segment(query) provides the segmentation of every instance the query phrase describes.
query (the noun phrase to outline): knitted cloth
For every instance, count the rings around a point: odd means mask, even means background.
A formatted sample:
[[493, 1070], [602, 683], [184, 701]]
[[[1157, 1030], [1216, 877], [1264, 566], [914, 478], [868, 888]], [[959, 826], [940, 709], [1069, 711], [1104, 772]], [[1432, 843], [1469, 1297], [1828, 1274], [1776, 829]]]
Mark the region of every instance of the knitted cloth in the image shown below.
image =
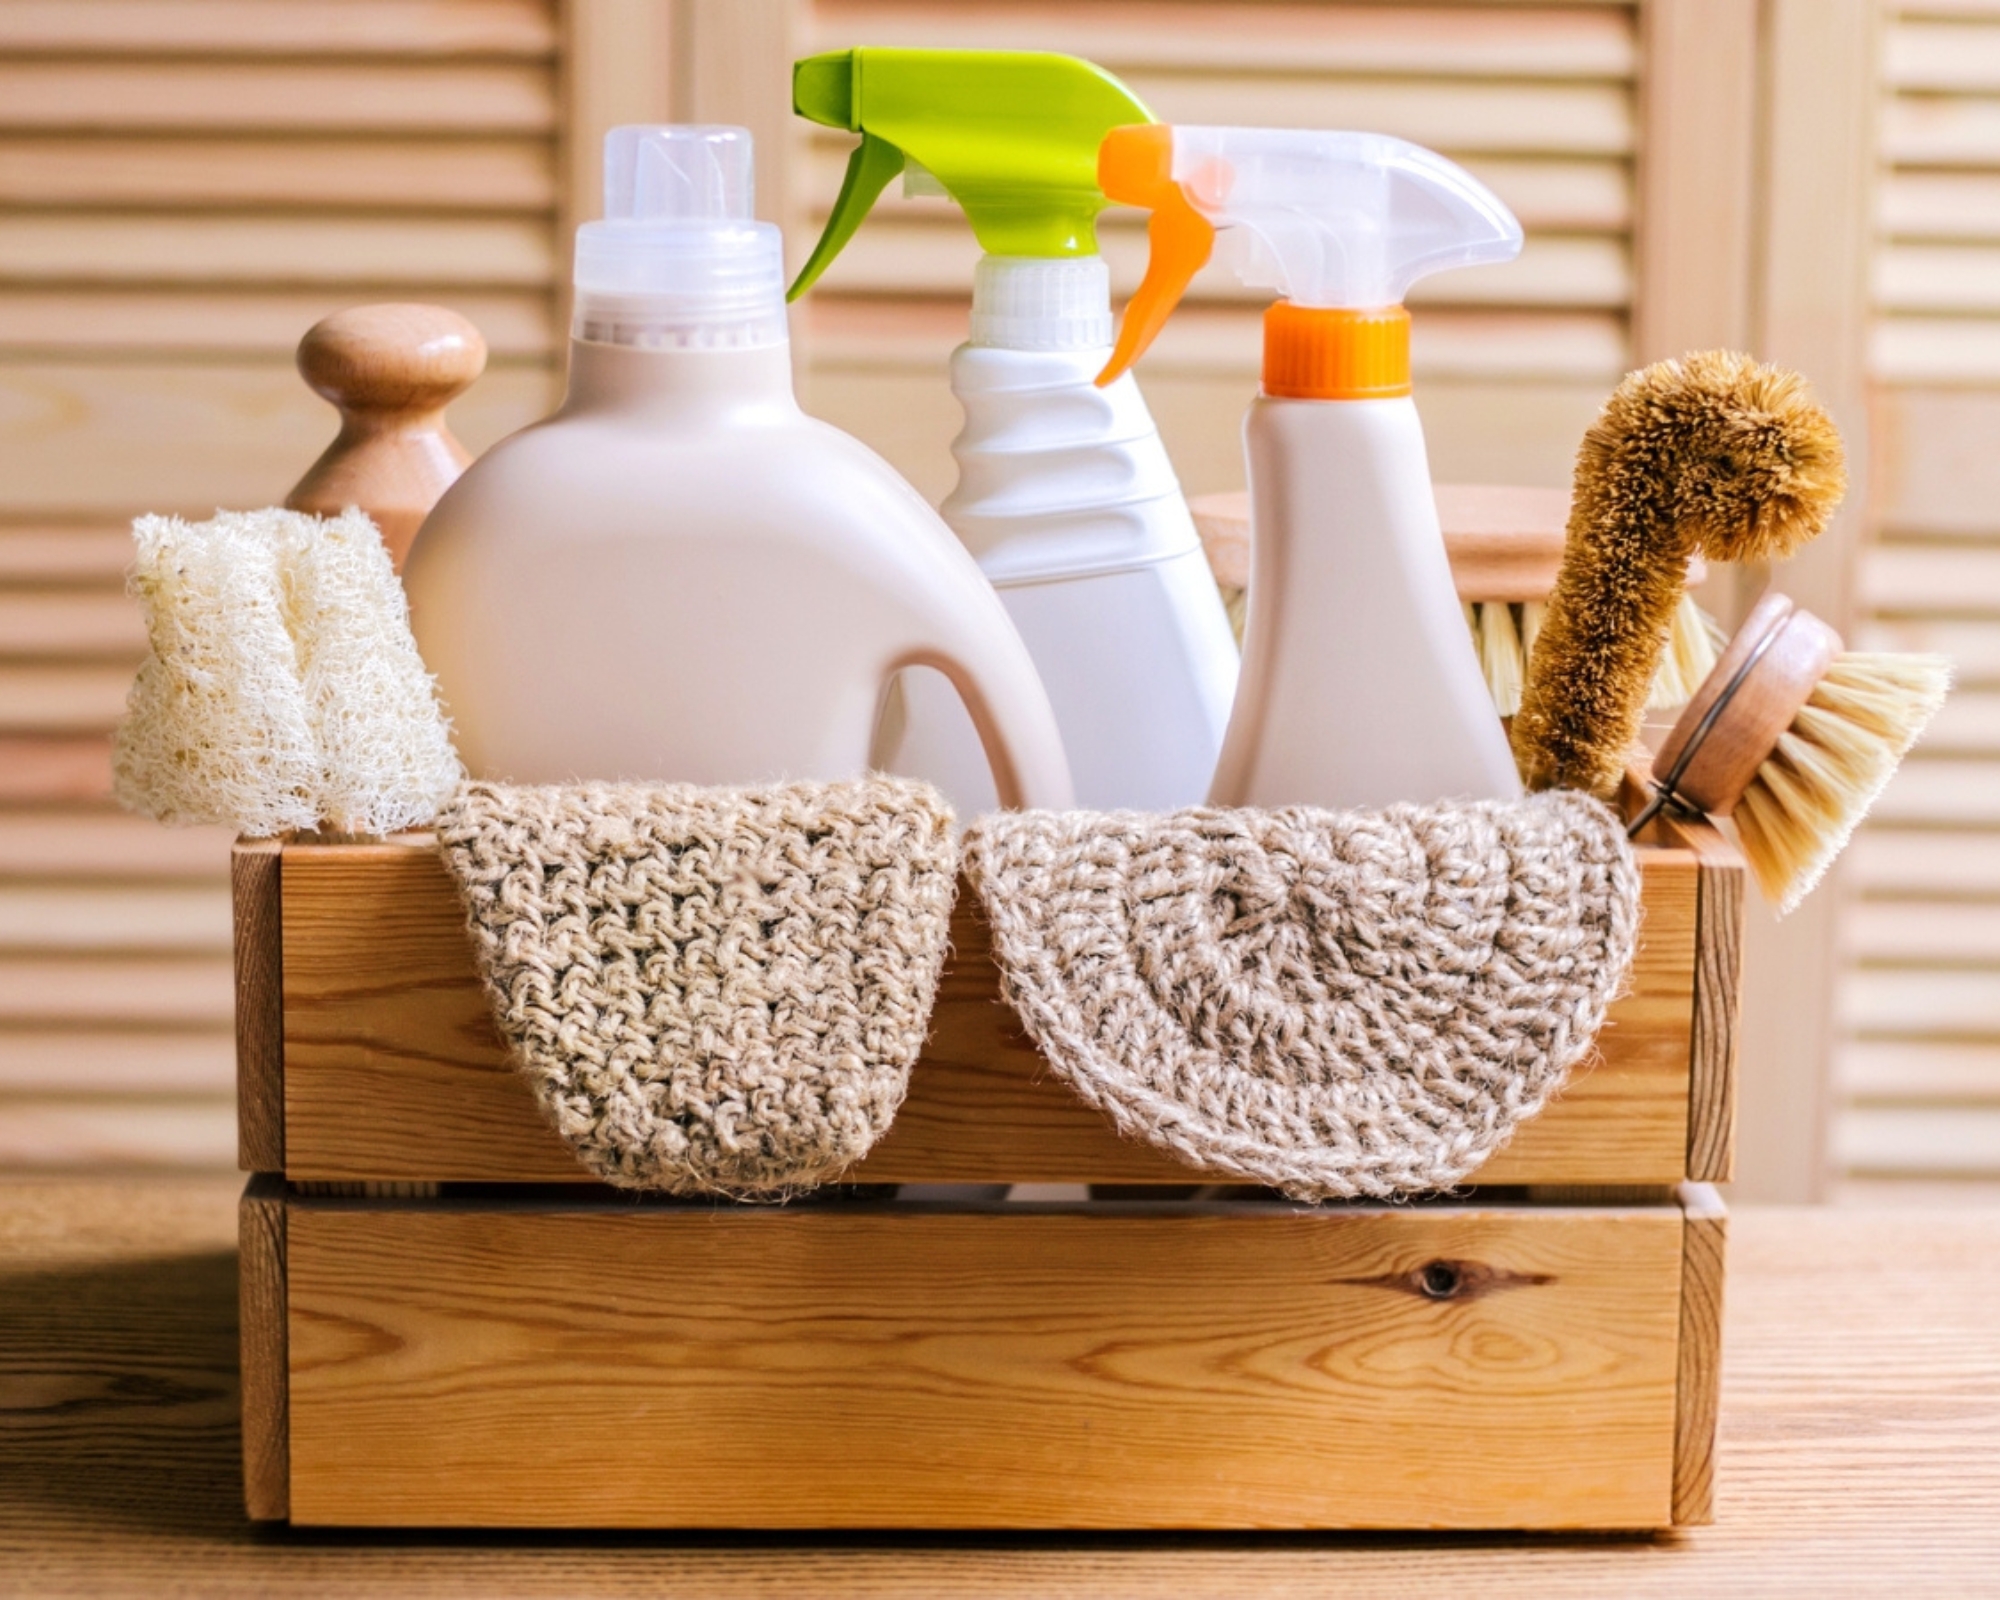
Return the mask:
[[1458, 1184], [1547, 1102], [1588, 1050], [1632, 959], [1640, 877], [1619, 821], [1595, 799], [1553, 791], [1520, 800], [1359, 811], [1191, 809], [1169, 814], [997, 813], [969, 829], [964, 861], [991, 923], [1005, 993], [1057, 1074], [1120, 1129], [1205, 1170], [1280, 1188], [1300, 1199], [1392, 1195]]
[[891, 1122], [923, 1042], [946, 944], [956, 881], [949, 812], [936, 792], [919, 784], [877, 779], [739, 790], [613, 785], [521, 789], [478, 782], [461, 787], [439, 816], [438, 837], [467, 909], [478, 962], [498, 1023], [550, 1121], [595, 1176], [624, 1187], [751, 1195], [795, 1192], [838, 1172], [865, 1153]]

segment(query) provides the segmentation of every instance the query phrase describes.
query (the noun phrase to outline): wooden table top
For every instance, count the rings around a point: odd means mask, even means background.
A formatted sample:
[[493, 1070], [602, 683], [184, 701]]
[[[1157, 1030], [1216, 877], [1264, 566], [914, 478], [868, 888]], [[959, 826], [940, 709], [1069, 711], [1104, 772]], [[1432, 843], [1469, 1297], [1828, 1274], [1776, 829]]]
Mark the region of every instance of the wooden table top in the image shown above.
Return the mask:
[[58, 1183], [0, 1186], [0, 1595], [552, 1595], [1042, 1597], [1361, 1594], [1417, 1597], [1734, 1595], [1917, 1596], [2000, 1594], [2000, 1213], [1743, 1210], [1732, 1217], [1717, 1525], [1664, 1539], [1272, 1536], [1022, 1537], [366, 1537], [253, 1530], [241, 1517], [238, 1481], [234, 1183], [149, 1181], [113, 1187]]

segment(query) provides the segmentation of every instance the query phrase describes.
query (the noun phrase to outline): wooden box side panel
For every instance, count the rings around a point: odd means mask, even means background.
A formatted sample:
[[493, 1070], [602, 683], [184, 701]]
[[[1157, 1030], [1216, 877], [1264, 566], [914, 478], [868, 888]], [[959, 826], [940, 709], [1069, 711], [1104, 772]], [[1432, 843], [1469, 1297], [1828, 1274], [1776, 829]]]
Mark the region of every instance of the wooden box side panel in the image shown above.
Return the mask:
[[239, 1169], [251, 1172], [283, 1172], [285, 1165], [285, 1125], [283, 1091], [283, 1045], [281, 848], [278, 839], [240, 840], [232, 850], [231, 877]]
[[294, 1201], [290, 1221], [292, 1518], [304, 1524], [476, 1526], [1641, 1528], [1671, 1521], [1682, 1234], [1679, 1210], [1288, 1212], [1259, 1207], [1150, 1216], [1028, 1210], [907, 1214], [908, 1208], [798, 1208], [758, 1213], [642, 1208], [552, 1210]]
[[[292, 846], [285, 849], [283, 958], [286, 1162], [293, 1179], [577, 1182], [583, 1171], [542, 1119], [496, 1036], [476, 977], [455, 894], [432, 846], [394, 841], [380, 846]], [[893, 1128], [850, 1177], [873, 1182], [1186, 1182], [1200, 1175], [1146, 1146], [1121, 1139], [1052, 1075], [1000, 997], [986, 929], [969, 886], [962, 888], [929, 1044]], [[1645, 850], [1645, 918], [1631, 992], [1613, 1005], [1599, 1060], [1580, 1069], [1563, 1095], [1485, 1165], [1477, 1181], [1495, 1184], [1673, 1184], [1685, 1174], [1699, 885], [1697, 857], [1685, 850]]]
[[1679, 1198], [1683, 1214], [1683, 1241], [1676, 1435], [1674, 1457], [1673, 1512], [1675, 1525], [1706, 1525], [1714, 1520], [1715, 1448], [1720, 1402], [1722, 1323], [1727, 1227], [1727, 1211], [1713, 1186], [1693, 1183], [1681, 1186]]
[[241, 1386], [241, 1425], [245, 1507], [252, 1520], [282, 1520], [290, 1516], [288, 1312], [286, 1278], [287, 1250], [287, 1206], [282, 1179], [261, 1173], [250, 1178], [239, 1205], [239, 1324]]

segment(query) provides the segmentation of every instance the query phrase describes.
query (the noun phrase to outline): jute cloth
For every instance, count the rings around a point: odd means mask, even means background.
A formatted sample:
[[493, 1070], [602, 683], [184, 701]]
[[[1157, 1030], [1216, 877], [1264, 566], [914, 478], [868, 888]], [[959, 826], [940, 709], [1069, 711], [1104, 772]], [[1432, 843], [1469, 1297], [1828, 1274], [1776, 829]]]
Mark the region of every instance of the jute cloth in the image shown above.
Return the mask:
[[876, 779], [738, 790], [617, 785], [536, 788], [465, 784], [439, 815], [438, 838], [467, 910], [477, 959], [499, 1027], [553, 1126], [595, 1176], [623, 1187], [777, 1196], [807, 1188], [860, 1159], [891, 1123], [922, 1045], [948, 937], [956, 864], [948, 811], [935, 791], [921, 784]]
[[1279, 1188], [1300, 1199], [1393, 1196], [1460, 1183], [1555, 1094], [1591, 1045], [1630, 964], [1638, 919], [1640, 875], [1618, 819], [1593, 798], [1553, 791], [1519, 800], [1363, 811], [1190, 809], [1174, 813], [995, 813], [971, 826], [964, 859], [990, 921], [1005, 993], [1056, 1073], [1120, 1129], [1206, 1171]]

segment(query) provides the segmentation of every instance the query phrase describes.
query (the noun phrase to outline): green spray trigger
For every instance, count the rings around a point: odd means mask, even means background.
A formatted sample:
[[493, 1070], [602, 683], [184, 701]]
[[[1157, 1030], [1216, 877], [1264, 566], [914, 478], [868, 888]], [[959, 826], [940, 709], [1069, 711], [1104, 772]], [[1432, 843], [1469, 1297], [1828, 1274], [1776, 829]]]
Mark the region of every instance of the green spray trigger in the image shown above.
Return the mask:
[[827, 225], [787, 297], [795, 299], [809, 288], [846, 245], [890, 181], [912, 163], [926, 169], [966, 213], [979, 244], [990, 255], [1054, 258], [1096, 254], [1095, 217], [1108, 203], [1097, 181], [1097, 149], [1110, 128], [1154, 120], [1144, 105], [1110, 74], [1080, 58], [1041, 52], [869, 48], [811, 56], [794, 63], [794, 110], [815, 123], [861, 133]]

